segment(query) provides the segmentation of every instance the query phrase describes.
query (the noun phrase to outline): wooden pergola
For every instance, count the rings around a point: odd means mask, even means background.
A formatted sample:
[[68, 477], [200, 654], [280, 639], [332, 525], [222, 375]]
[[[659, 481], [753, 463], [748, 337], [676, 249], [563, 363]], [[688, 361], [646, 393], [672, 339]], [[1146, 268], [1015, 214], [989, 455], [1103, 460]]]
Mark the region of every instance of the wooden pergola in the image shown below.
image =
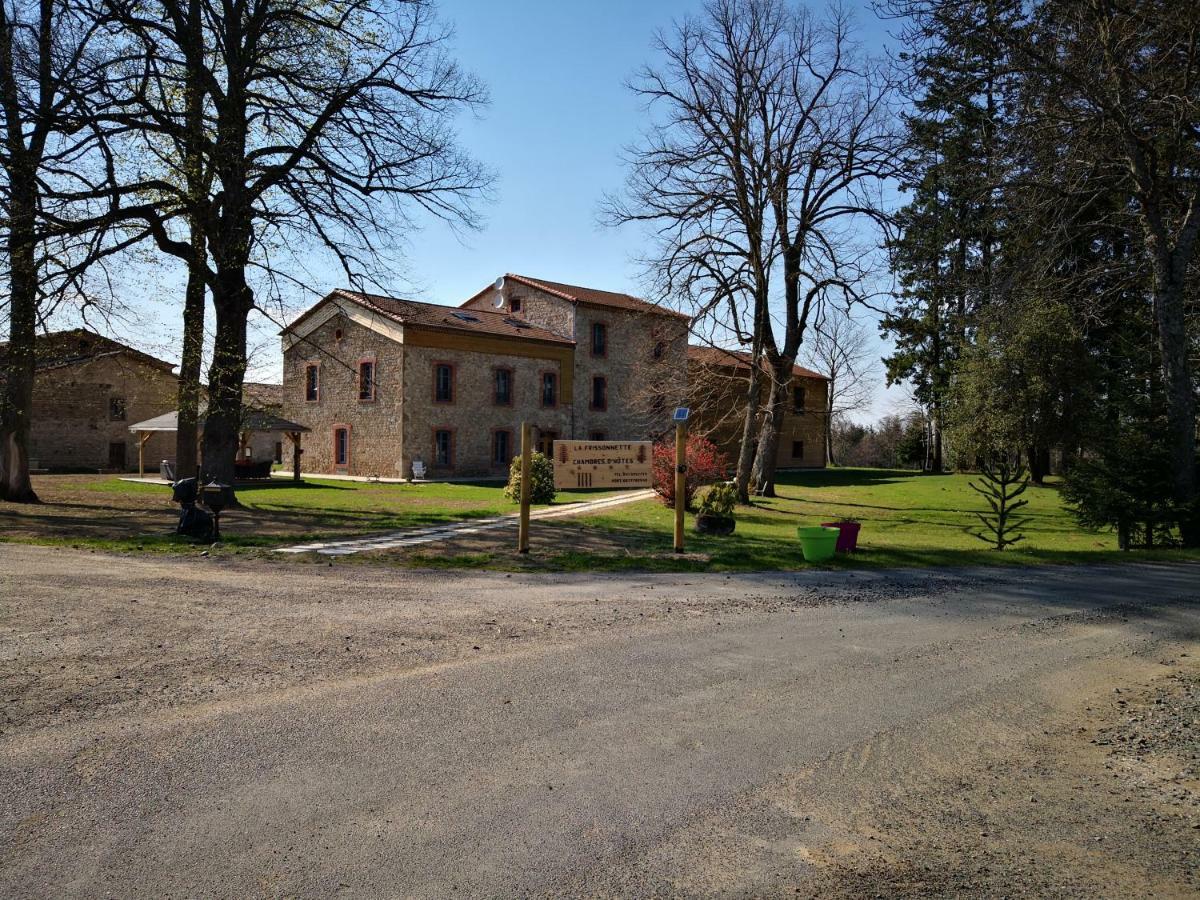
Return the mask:
[[[250, 434], [258, 432], [283, 433], [293, 446], [293, 480], [299, 482], [301, 477], [302, 434], [311, 430], [307, 427], [262, 410], [245, 409], [242, 418], [239, 446], [243, 449], [248, 443]], [[176, 432], [178, 428], [178, 411], [172, 411], [129, 426], [129, 431], [138, 435], [138, 462], [139, 478], [145, 478], [144, 446], [153, 434], [164, 432]], [[202, 435], [205, 418], [202, 413], [198, 418], [198, 435]]]

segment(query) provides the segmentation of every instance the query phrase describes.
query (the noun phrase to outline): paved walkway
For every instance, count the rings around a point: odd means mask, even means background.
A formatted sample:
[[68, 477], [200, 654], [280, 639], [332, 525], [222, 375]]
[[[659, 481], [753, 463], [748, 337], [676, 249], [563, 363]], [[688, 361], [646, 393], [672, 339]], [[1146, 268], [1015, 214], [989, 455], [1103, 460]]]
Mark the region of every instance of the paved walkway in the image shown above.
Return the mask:
[[[518, 519], [518, 513], [495, 517], [473, 519], [420, 529], [411, 529], [343, 540], [315, 542], [279, 548], [275, 552], [294, 554], [312, 552], [329, 556], [342, 556], [369, 551], [385, 550], [430, 543], [455, 537], [499, 529], [515, 525]], [[530, 520], [541, 520], [572, 516], [597, 511], [653, 497], [653, 490], [641, 490], [599, 499], [531, 511]]]

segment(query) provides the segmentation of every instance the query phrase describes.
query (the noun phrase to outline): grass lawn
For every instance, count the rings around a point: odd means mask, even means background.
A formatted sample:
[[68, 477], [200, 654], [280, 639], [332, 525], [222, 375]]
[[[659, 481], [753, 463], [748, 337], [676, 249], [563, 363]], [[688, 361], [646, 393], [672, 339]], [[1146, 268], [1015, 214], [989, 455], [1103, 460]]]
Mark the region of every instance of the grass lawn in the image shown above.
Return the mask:
[[[973, 475], [930, 476], [908, 471], [835, 469], [783, 474], [775, 498], [757, 500], [754, 507], [738, 509], [737, 533], [726, 538], [700, 536], [688, 515], [685, 555], [672, 553], [673, 512], [652, 499], [566, 519], [536, 521], [531, 529], [533, 552], [525, 557], [513, 553], [514, 533], [493, 531], [413, 548], [347, 557], [346, 562], [381, 562], [406, 566], [573, 571], [711, 571], [800, 569], [805, 567], [795, 528], [849, 515], [862, 521], [858, 553], [823, 565], [855, 567], [1093, 562], [1200, 559], [1200, 551], [1118, 552], [1114, 534], [1079, 529], [1054, 484], [1027, 489], [1025, 540], [1005, 552], [994, 552], [970, 533], [980, 526], [973, 512], [985, 508], [985, 501], [967, 486]], [[286, 544], [390, 531], [515, 512], [516, 506], [504, 498], [499, 483], [399, 485], [314, 480], [302, 485], [279, 483], [239, 489], [242, 507], [222, 516], [223, 553], [253, 553]], [[40, 476], [34, 484], [46, 503], [31, 507], [0, 503], [0, 539], [120, 551], [197, 552], [199, 548], [170, 535], [179, 514], [167, 488], [92, 476]], [[556, 506], [604, 496], [609, 491], [560, 493]]]
[[[268, 548], [308, 540], [343, 537], [427, 526], [466, 519], [516, 513], [517, 506], [502, 496], [502, 483], [425, 483], [416, 485], [310, 480], [300, 485], [278, 482], [238, 487], [238, 499], [244, 508], [226, 511], [222, 516], [223, 543], [233, 549]], [[169, 486], [128, 482], [112, 477], [53, 475], [35, 477], [34, 486], [44, 502], [39, 505], [0, 504], [0, 540], [61, 544], [111, 550], [179, 550], [191, 545], [171, 535], [179, 515], [178, 505], [171, 503]], [[606, 496], [612, 492], [596, 490], [561, 493], [553, 505], [564, 505]]]
[[[827, 565], [852, 567], [1062, 563], [1200, 559], [1200, 551], [1118, 552], [1114, 533], [1085, 531], [1076, 524], [1053, 481], [1041, 489], [1031, 485], [1023, 496], [1030, 502], [1021, 512], [1031, 517], [1022, 543], [1003, 552], [994, 551], [971, 534], [981, 526], [973, 511], [986, 509], [986, 501], [967, 485], [976, 477], [956, 474], [935, 476], [906, 471], [855, 469], [783, 473], [776, 498], [759, 498], [753, 508], [738, 508], [736, 534], [730, 537], [708, 537], [697, 534], [688, 515], [685, 556], [672, 554], [673, 512], [656, 501], [645, 501], [555, 523], [536, 523], [535, 534], [553, 529], [530, 564], [551, 569], [580, 570], [786, 570], [806, 567], [796, 534], [798, 525], [817, 525], [843, 516], [862, 521], [858, 553], [851, 557], [840, 555]], [[512, 564], [506, 554], [466, 553], [455, 555], [425, 553], [409, 560], [410, 564], [490, 566]]]

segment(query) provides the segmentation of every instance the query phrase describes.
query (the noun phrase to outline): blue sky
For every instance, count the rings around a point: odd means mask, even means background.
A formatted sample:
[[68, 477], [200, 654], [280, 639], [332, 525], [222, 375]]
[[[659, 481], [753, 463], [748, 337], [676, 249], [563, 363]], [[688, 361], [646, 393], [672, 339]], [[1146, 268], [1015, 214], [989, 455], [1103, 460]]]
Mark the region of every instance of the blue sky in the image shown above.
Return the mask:
[[[462, 236], [435, 222], [414, 234], [395, 236], [405, 255], [404, 276], [389, 287], [398, 295], [456, 305], [506, 271], [639, 294], [637, 255], [641, 238], [636, 230], [613, 230], [597, 224], [598, 205], [605, 191], [619, 191], [624, 179], [621, 148], [635, 140], [646, 117], [640, 103], [623, 85], [639, 66], [652, 60], [653, 32], [700, 8], [700, 0], [610, 0], [606, 2], [572, 2], [568, 0], [442, 0], [441, 15], [455, 27], [454, 53], [463, 66], [485, 82], [492, 102], [478, 117], [464, 116], [459, 123], [462, 145], [498, 175], [495, 201], [483, 208], [484, 227]], [[141, 330], [143, 341], [168, 358], [176, 358], [178, 312], [170, 273], [163, 272], [153, 313], [154, 323]], [[253, 330], [252, 378], [278, 381], [280, 360], [275, 328], [261, 321]], [[882, 50], [888, 26], [878, 21], [866, 2], [850, 0], [861, 26], [861, 39], [870, 51]], [[880, 367], [874, 415], [890, 411], [904, 397], [904, 391], [883, 391]], [[342, 284], [334, 269], [329, 268], [329, 289]], [[316, 298], [296, 297], [297, 309]]]

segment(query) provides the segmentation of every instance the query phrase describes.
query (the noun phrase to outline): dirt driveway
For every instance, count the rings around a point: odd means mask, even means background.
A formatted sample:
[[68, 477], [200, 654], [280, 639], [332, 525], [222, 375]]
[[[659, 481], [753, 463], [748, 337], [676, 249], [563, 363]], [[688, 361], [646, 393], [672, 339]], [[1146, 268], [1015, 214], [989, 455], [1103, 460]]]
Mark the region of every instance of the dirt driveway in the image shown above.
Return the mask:
[[647, 896], [1196, 896], [1200, 889], [1200, 572], [1197, 566], [713, 576], [557, 576], [408, 572], [362, 565], [304, 566], [212, 558], [190, 563], [0, 545], [0, 896]]

